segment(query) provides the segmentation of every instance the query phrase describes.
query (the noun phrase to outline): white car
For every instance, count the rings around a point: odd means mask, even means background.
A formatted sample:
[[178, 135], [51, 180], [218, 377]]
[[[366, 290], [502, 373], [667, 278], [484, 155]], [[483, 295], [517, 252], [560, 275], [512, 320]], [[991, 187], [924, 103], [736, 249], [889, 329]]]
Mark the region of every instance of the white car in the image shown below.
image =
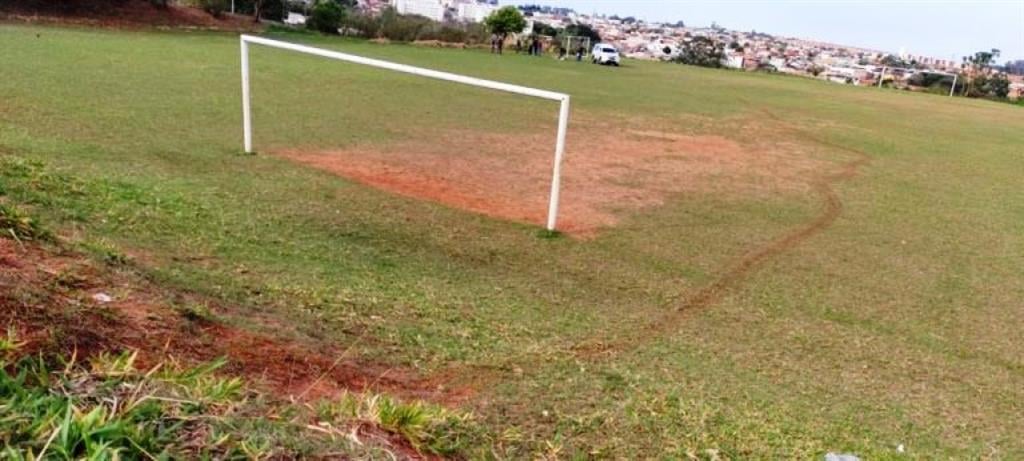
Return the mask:
[[604, 43], [598, 43], [593, 47], [592, 54], [592, 62], [596, 64], [604, 64], [616, 66], [620, 66], [620, 54], [614, 46]]

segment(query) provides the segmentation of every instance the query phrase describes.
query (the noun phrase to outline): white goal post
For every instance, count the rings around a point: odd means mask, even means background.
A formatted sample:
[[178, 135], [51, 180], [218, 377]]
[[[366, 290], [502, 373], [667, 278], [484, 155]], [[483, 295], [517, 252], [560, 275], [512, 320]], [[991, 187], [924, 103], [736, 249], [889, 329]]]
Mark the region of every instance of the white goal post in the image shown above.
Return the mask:
[[253, 153], [253, 145], [250, 84], [249, 43], [299, 52], [332, 59], [436, 79], [555, 101], [560, 102], [560, 107], [551, 186], [547, 222], [546, 228], [550, 231], [556, 230], [561, 177], [561, 166], [564, 155], [570, 108], [570, 96], [566, 94], [477, 78], [374, 59], [313, 47], [248, 35], [240, 35], [241, 53], [241, 73], [244, 141], [244, 149], [246, 153]]

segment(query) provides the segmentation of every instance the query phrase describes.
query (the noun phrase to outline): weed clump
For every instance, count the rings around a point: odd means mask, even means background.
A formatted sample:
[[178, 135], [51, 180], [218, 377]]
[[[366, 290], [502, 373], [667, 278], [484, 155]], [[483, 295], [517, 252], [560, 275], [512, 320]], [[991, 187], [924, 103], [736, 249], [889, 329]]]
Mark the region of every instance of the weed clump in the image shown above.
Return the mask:
[[52, 240], [52, 234], [47, 230], [36, 220], [23, 214], [17, 208], [0, 203], [0, 233], [5, 237], [13, 238], [20, 241], [24, 240], [35, 241], [48, 241]]
[[422, 402], [401, 402], [384, 395], [364, 393], [346, 393], [339, 399], [323, 402], [317, 408], [317, 417], [320, 427], [336, 430], [338, 426], [351, 425], [354, 420], [357, 424], [370, 425], [401, 436], [419, 451], [446, 456], [450, 456], [469, 451], [473, 448], [485, 444], [486, 435], [478, 425], [474, 424], [470, 415], [453, 412], [439, 406], [426, 404]]

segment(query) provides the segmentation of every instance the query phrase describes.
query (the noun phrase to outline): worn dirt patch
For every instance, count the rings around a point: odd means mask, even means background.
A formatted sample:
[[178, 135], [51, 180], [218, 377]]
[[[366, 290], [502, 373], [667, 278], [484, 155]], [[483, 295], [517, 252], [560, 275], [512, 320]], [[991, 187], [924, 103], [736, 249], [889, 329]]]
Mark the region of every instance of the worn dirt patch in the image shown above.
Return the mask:
[[[695, 136], [675, 132], [607, 127], [590, 131], [591, 126], [570, 135], [563, 171], [559, 229], [583, 237], [615, 224], [631, 213], [660, 205], [674, 196], [689, 193], [764, 193], [770, 191], [809, 191], [812, 173], [822, 168], [824, 162], [809, 158], [799, 145], [761, 142], [756, 139], [740, 142], [720, 136]], [[453, 130], [442, 135], [425, 135], [419, 140], [334, 150], [288, 149], [277, 151], [278, 155], [401, 195], [432, 201], [502, 219], [541, 225], [546, 219], [553, 155], [553, 136], [518, 136]]]

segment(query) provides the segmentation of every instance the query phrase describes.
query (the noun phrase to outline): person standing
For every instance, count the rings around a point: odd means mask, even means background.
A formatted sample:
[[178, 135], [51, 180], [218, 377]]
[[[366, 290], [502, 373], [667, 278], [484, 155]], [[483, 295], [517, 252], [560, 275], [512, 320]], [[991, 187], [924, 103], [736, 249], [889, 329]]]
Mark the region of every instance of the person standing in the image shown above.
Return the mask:
[[582, 62], [584, 54], [585, 54], [585, 49], [583, 45], [580, 45], [577, 50], [576, 53], [576, 58], [577, 62]]
[[491, 53], [493, 54], [497, 52], [498, 36], [495, 32], [491, 38]]

